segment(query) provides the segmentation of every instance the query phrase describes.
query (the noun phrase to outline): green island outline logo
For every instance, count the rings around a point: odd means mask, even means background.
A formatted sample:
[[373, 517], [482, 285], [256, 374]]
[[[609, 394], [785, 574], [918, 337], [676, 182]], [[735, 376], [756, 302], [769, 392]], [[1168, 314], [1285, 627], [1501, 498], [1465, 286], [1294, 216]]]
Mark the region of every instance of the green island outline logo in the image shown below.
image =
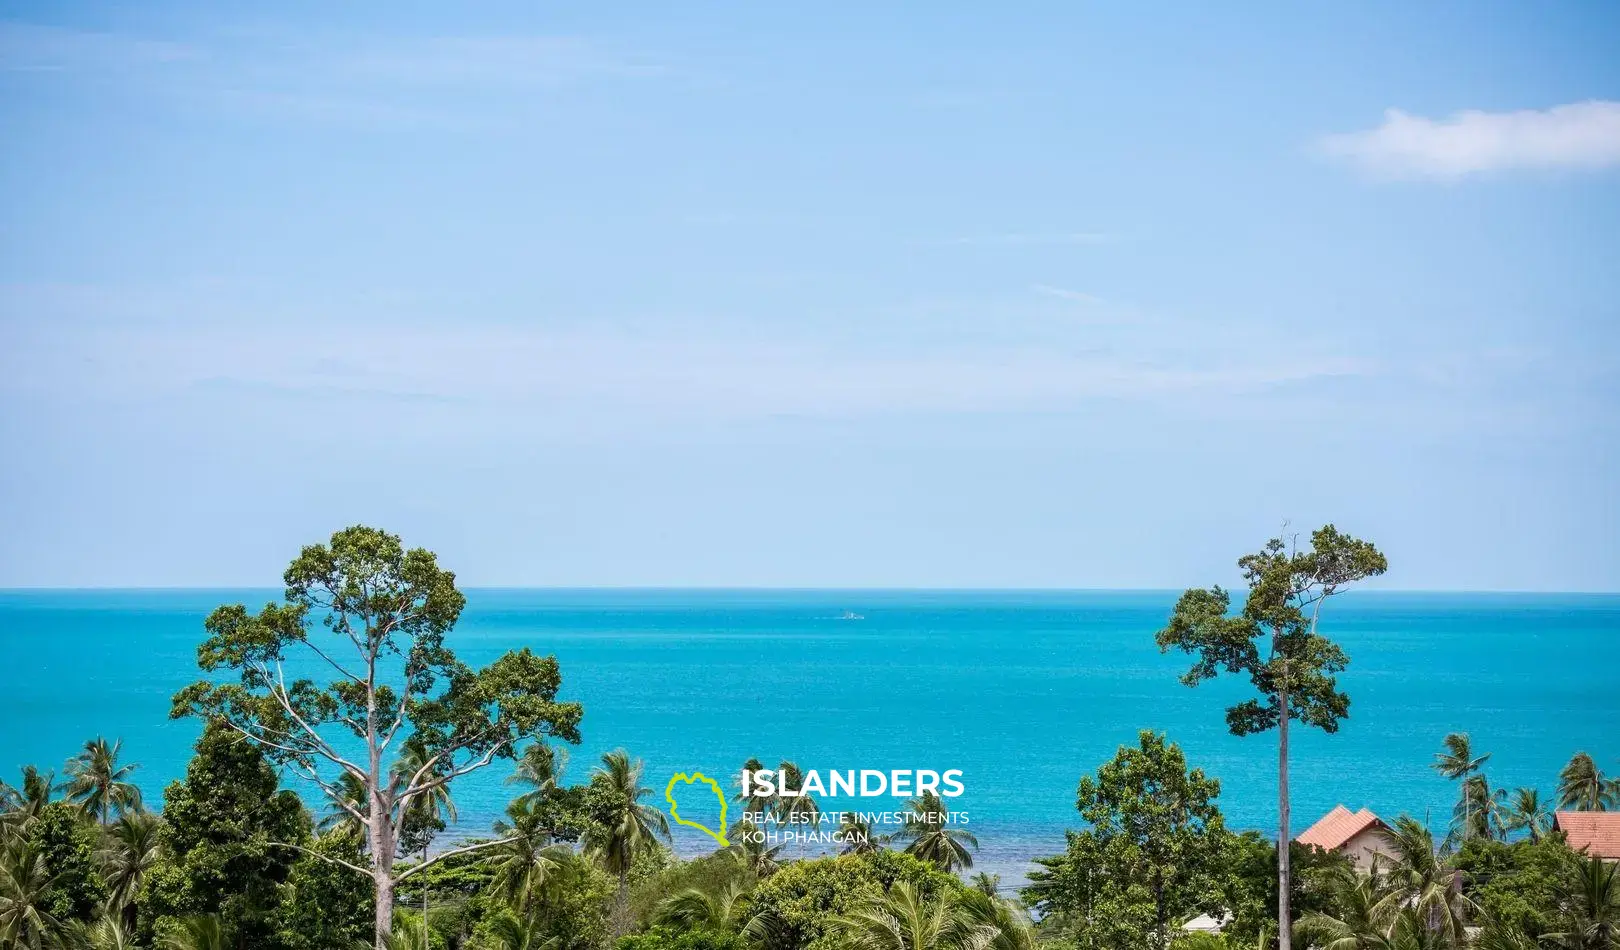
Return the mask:
[[[669, 807], [670, 815], [678, 825], [687, 826], [700, 830], [714, 838], [723, 848], [730, 845], [724, 834], [726, 824], [728, 804], [724, 793], [717, 782], [697, 770], [689, 774], [685, 772], [679, 772], [673, 775], [666, 787], [665, 797]], [[685, 819], [680, 816], [673, 792], [678, 781], [690, 785], [698, 781], [706, 783], [715, 794], [720, 804], [720, 831], [716, 831], [703, 824]]]

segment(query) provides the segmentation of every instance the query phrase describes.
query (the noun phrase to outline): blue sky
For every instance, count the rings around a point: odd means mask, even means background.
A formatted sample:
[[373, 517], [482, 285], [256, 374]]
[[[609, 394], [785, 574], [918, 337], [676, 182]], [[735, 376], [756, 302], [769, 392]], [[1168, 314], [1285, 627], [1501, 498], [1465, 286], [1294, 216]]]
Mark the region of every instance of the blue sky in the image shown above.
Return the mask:
[[1232, 578], [1232, 560], [1289, 521], [1306, 529], [1327, 520], [1382, 543], [1396, 588], [1619, 590], [1620, 382], [1620, 8], [1610, 4], [1159, 5], [1149, 14], [1126, 4], [674, 4], [283, 5], [1, 3], [0, 19], [0, 586], [273, 584], [298, 546], [354, 521], [378, 524], [434, 549], [471, 585], [666, 585], [1178, 587]]

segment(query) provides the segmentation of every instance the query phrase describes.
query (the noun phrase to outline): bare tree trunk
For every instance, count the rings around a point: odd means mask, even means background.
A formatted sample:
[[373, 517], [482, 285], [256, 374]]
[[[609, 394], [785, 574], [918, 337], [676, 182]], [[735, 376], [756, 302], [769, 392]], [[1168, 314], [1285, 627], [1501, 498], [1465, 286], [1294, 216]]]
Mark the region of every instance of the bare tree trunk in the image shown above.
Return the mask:
[[392, 820], [392, 803], [380, 781], [380, 749], [373, 739], [370, 752], [370, 775], [371, 779], [369, 840], [375, 890], [374, 936], [378, 950], [382, 950], [392, 931], [393, 894], [394, 884], [392, 869], [395, 851]]
[[1288, 693], [1286, 685], [1279, 691], [1279, 756], [1278, 760], [1279, 780], [1278, 880], [1279, 884], [1278, 911], [1278, 950], [1290, 950], [1291, 940], [1290, 913], [1291, 870], [1290, 863], [1290, 818], [1288, 765], [1289, 749], [1289, 727], [1290, 715]]
[[392, 931], [393, 882], [389, 873], [378, 868], [373, 874], [376, 894], [374, 927], [377, 950], [383, 950]]
[[[423, 950], [429, 950], [430, 936], [428, 925], [429, 897], [430, 885], [428, 880], [425, 876], [422, 881], [423, 893], [423, 908], [422, 912], [423, 930]], [[428, 846], [425, 840], [422, 849], [421, 862], [425, 864], [428, 857]]]
[[624, 936], [629, 930], [629, 906], [628, 871], [622, 871], [619, 875], [618, 885], [615, 903], [613, 929], [615, 939]]

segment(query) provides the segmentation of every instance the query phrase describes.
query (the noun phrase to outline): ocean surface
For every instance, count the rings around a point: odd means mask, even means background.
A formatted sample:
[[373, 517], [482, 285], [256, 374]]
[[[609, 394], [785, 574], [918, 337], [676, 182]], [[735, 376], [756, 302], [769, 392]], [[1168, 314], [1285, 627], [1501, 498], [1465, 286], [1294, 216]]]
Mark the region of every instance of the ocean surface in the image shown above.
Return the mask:
[[[564, 697], [584, 703], [583, 743], [572, 752], [567, 781], [583, 781], [601, 753], [622, 746], [643, 759], [657, 805], [671, 773], [696, 770], [729, 778], [748, 757], [795, 760], [803, 769], [960, 769], [966, 793], [950, 802], [980, 839], [977, 865], [1016, 880], [1030, 857], [1062, 850], [1064, 827], [1076, 827], [1076, 782], [1144, 728], [1162, 730], [1223, 787], [1220, 802], [1231, 826], [1272, 831], [1275, 826], [1275, 734], [1236, 738], [1226, 733], [1221, 710], [1244, 692], [1238, 682], [1182, 687], [1183, 655], [1161, 655], [1152, 641], [1176, 598], [1173, 591], [476, 590], [448, 644], [474, 666], [522, 645], [559, 657]], [[1447, 731], [1469, 731], [1494, 786], [1554, 789], [1558, 769], [1577, 749], [1592, 752], [1606, 771], [1620, 771], [1620, 595], [1349, 593], [1331, 602], [1322, 626], [1353, 659], [1340, 683], [1352, 698], [1351, 715], [1336, 735], [1294, 730], [1294, 823], [1301, 830], [1336, 803], [1445, 823], [1456, 794], [1429, 766]], [[0, 774], [14, 783], [24, 762], [56, 768], [92, 736], [118, 737], [152, 800], [185, 768], [198, 724], [167, 719], [170, 695], [198, 677], [194, 656], [205, 614], [220, 603], [264, 604], [276, 591], [0, 591]], [[510, 796], [502, 766], [459, 781], [460, 833], [484, 833]], [[701, 832], [676, 828], [677, 846], [688, 854], [713, 845]], [[828, 800], [823, 807], [889, 808], [890, 800]]]

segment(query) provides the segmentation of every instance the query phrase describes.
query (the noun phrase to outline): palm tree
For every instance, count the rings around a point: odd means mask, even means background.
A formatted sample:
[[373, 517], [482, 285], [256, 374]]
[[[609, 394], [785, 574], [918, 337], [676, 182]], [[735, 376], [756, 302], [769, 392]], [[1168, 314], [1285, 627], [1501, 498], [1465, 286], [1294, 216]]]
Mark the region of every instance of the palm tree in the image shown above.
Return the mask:
[[1452, 946], [1461, 946], [1464, 938], [1466, 917], [1474, 908], [1472, 902], [1460, 890], [1457, 871], [1437, 852], [1430, 831], [1409, 816], [1402, 815], [1385, 835], [1394, 857], [1387, 876], [1388, 891], [1375, 906], [1376, 916], [1393, 920], [1398, 913], [1409, 911], [1415, 913], [1424, 930], [1438, 935]]
[[922, 860], [931, 862], [947, 872], [953, 872], [959, 868], [971, 868], [973, 861], [969, 848], [978, 849], [976, 836], [947, 822], [949, 814], [938, 794], [926, 790], [922, 795], [908, 802], [910, 813], [901, 828], [893, 834], [896, 839], [911, 841], [904, 851]]
[[1463, 781], [1461, 799], [1454, 809], [1451, 831], [1448, 840], [1467, 841], [1470, 837], [1492, 839], [1504, 836], [1503, 827], [1503, 817], [1506, 807], [1504, 803], [1505, 790], [1491, 790], [1483, 773], [1470, 776]]
[[1585, 752], [1577, 752], [1559, 773], [1558, 806], [1563, 810], [1602, 811], [1620, 804], [1615, 784], [1604, 777], [1591, 755]]
[[108, 915], [100, 918], [90, 925], [79, 927], [73, 940], [69, 941], [70, 946], [85, 948], [83, 950], [134, 950], [137, 946], [133, 930], [116, 916]]
[[520, 917], [510, 911], [502, 911], [486, 924], [490, 950], [545, 950], [556, 945], [556, 938], [543, 936], [538, 919]]
[[1504, 816], [1503, 829], [1508, 832], [1526, 831], [1531, 842], [1539, 842], [1551, 831], [1553, 817], [1551, 811], [1540, 798], [1538, 790], [1522, 787], [1515, 792], [1512, 802], [1507, 808]]
[[745, 878], [735, 878], [713, 888], [687, 888], [668, 897], [659, 906], [656, 916], [657, 922], [669, 924], [689, 930], [708, 929], [719, 931], [727, 930], [735, 924], [749, 894], [749, 881]]
[[537, 832], [537, 821], [531, 813], [536, 806], [532, 798], [523, 795], [509, 803], [507, 810], [508, 821], [497, 821], [495, 831], [510, 840], [491, 850], [488, 860], [495, 873], [492, 887], [519, 916], [527, 917], [534, 900], [564, 871], [573, 859], [573, 852], [565, 846], [547, 844], [545, 836]]
[[56, 781], [54, 771], [42, 772], [32, 765], [22, 767], [22, 780], [19, 786], [14, 787], [0, 781], [0, 808], [3, 828], [14, 829], [26, 824], [33, 819], [62, 787]]
[[1473, 950], [1543, 950], [1543, 945], [1536, 940], [1515, 927], [1494, 921], [1487, 921], [1473, 945]]
[[326, 812], [317, 823], [316, 827], [322, 834], [339, 833], [355, 833], [363, 843], [367, 840], [361, 820], [354, 812], [366, 813], [368, 806], [368, 793], [362, 780], [346, 771], [337, 779], [337, 796], [332, 796]]
[[838, 835], [843, 844], [841, 854], [865, 854], [881, 850], [882, 837], [874, 832], [869, 822], [856, 813], [846, 811], [842, 816]]
[[164, 823], [159, 816], [144, 812], [131, 812], [123, 815], [109, 828], [99, 855], [101, 875], [108, 889], [109, 917], [128, 927], [133, 927], [136, 898], [146, 875], [158, 862], [162, 854], [161, 830]]
[[729, 850], [744, 872], [756, 880], [763, 880], [776, 872], [781, 866], [780, 855], [786, 843], [767, 847], [762, 830], [752, 821], [745, 818], [733, 824], [726, 834], [730, 843]]
[[0, 852], [0, 946], [22, 950], [38, 950], [53, 946], [64, 929], [64, 923], [54, 916], [50, 907], [50, 890], [55, 877], [38, 848], [30, 842], [18, 840]]
[[652, 791], [641, 784], [644, 767], [640, 759], [632, 760], [624, 749], [603, 754], [601, 765], [594, 769], [591, 781], [593, 792], [606, 807], [596, 813], [582, 840], [585, 850], [604, 870], [618, 878], [614, 925], [614, 937], [623, 936], [628, 930], [629, 873], [636, 859], [657, 846], [658, 838], [669, 839], [669, 822], [662, 811], [640, 801]]
[[109, 824], [114, 813], [121, 814], [128, 810], [139, 809], [141, 802], [140, 790], [129, 779], [139, 766], [134, 764], [120, 765], [118, 761], [122, 743], [121, 739], [110, 744], [101, 736], [87, 742], [82, 752], [68, 763], [67, 797], [104, 825]]
[[[391, 932], [382, 942], [382, 950], [415, 950], [428, 946], [431, 934], [425, 918], [408, 911], [402, 911], [395, 915]], [[354, 946], [354, 950], [373, 950], [374, 944], [368, 940], [358, 940]]]
[[530, 789], [518, 797], [529, 799], [537, 799], [549, 791], [557, 787], [566, 768], [567, 758], [567, 748], [555, 748], [543, 742], [535, 742], [526, 748], [521, 756], [516, 761], [513, 774], [505, 780], [505, 784], [525, 786]]
[[1606, 861], [1596, 855], [1572, 854], [1566, 858], [1568, 865], [1565, 883], [1561, 889], [1559, 904], [1560, 916], [1559, 931], [1545, 936], [1543, 941], [1560, 950], [1613, 950], [1620, 945], [1620, 863]]
[[[401, 824], [402, 830], [411, 829], [419, 847], [421, 862], [427, 862], [428, 849], [435, 832], [456, 821], [457, 813], [450, 789], [446, 767], [433, 772], [445, 779], [438, 784], [429, 786], [412, 798], [405, 807], [405, 819]], [[431, 756], [418, 735], [413, 735], [405, 744], [394, 768], [394, 784], [397, 794], [410, 786], [413, 777], [430, 765]], [[431, 880], [424, 876], [422, 883], [422, 920], [427, 921]], [[428, 933], [424, 924], [418, 944], [423, 950], [428, 948]]]
[[1490, 752], [1474, 757], [1468, 733], [1454, 731], [1443, 738], [1444, 751], [1435, 754], [1435, 762], [1432, 767], [1445, 778], [1463, 781], [1463, 792], [1458, 808], [1461, 815], [1462, 836], [1465, 841], [1472, 827], [1468, 783], [1470, 776], [1479, 771], [1484, 763], [1490, 758]]
[[743, 792], [742, 773], [756, 773], [764, 769], [763, 763], [756, 757], [747, 760], [743, 765], [734, 783], [738, 790], [733, 799], [742, 803], [744, 814], [763, 814], [774, 810], [774, 797], [760, 793], [758, 785], [751, 785], [747, 796]]
[[162, 950], [234, 950], [220, 916], [216, 914], [206, 914], [185, 918], [180, 930], [165, 934], [158, 944]]
[[1390, 918], [1391, 909], [1386, 901], [1389, 889], [1376, 867], [1369, 874], [1362, 874], [1349, 867], [1340, 866], [1334, 873], [1331, 884], [1336, 915], [1321, 911], [1304, 915], [1294, 926], [1293, 933], [1307, 946], [1327, 950], [1385, 950], [1388, 946], [1393, 922]]
[[1459, 950], [1466, 945], [1458, 942], [1458, 938], [1430, 927], [1423, 914], [1413, 909], [1405, 909], [1397, 914], [1392, 927], [1388, 946], [1393, 950]]
[[1035, 950], [1037, 943], [1034, 927], [1023, 907], [1015, 901], [1000, 898], [996, 893], [1000, 878], [982, 873], [975, 876], [975, 887], [958, 896], [957, 904], [967, 920], [972, 924], [987, 926], [994, 929], [995, 935], [988, 945], [987, 950]]
[[949, 897], [926, 902], [910, 882], [902, 880], [895, 883], [887, 894], [848, 914], [832, 920], [832, 929], [843, 936], [851, 950], [987, 950], [999, 935], [997, 927], [977, 920]]
[[[776, 807], [778, 820], [785, 824], [805, 824], [819, 827], [820, 813], [819, 804], [814, 796], [803, 792], [804, 773], [796, 763], [785, 760], [778, 765], [778, 792]], [[780, 790], [784, 787], [799, 790], [800, 794], [793, 796], [782, 795]], [[805, 839], [800, 838], [802, 854]], [[804, 820], [799, 823], [796, 818]]]

